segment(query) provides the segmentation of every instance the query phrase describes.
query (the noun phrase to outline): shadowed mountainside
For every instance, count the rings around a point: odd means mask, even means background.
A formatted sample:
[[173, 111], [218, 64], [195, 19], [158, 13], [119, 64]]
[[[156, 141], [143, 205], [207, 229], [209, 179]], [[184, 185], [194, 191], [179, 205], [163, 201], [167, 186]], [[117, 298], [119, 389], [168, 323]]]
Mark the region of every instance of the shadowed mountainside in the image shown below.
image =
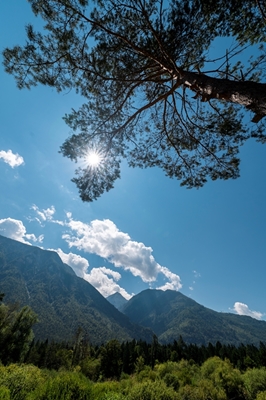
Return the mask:
[[228, 343], [239, 345], [240, 343], [258, 345], [261, 341], [266, 343], [266, 322], [257, 320], [247, 316], [242, 316], [229, 313], [222, 313], [214, 311], [203, 306], [179, 292], [169, 290], [165, 291], [148, 289], [132, 297], [124, 306], [121, 310], [134, 322], [140, 324], [153, 330], [161, 343], [168, 343], [178, 339], [180, 335], [186, 343], [202, 344], [215, 343], [219, 341], [224, 344]]
[[38, 314], [39, 321], [34, 328], [36, 339], [61, 341], [66, 340], [72, 340], [79, 326], [84, 329], [91, 343], [99, 344], [115, 338], [121, 341], [125, 340], [140, 339], [151, 341], [152, 333], [149, 329], [143, 328], [131, 322], [125, 315], [121, 313], [112, 305], [89, 283], [81, 278], [77, 277], [72, 268], [64, 264], [56, 252], [44, 250], [4, 237], [0, 235], [0, 292], [5, 293], [5, 302], [18, 302], [21, 306], [28, 305]]

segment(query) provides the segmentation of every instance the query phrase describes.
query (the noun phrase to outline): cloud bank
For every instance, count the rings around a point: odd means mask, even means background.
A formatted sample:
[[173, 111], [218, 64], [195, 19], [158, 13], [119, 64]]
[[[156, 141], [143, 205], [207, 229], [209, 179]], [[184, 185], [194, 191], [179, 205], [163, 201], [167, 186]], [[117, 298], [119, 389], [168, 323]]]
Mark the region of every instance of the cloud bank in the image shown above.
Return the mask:
[[70, 232], [66, 233], [62, 237], [68, 244], [70, 248], [76, 247], [78, 249], [88, 253], [92, 253], [106, 259], [115, 266], [131, 272], [133, 276], [138, 276], [145, 282], [150, 283], [156, 281], [159, 274], [161, 274], [169, 281], [157, 289], [165, 290], [169, 289], [174, 290], [178, 290], [182, 287], [180, 277], [172, 272], [167, 268], [162, 266], [156, 262], [152, 254], [152, 248], [146, 246], [140, 242], [133, 241], [128, 234], [120, 231], [113, 222], [108, 219], [104, 220], [94, 220], [89, 224], [74, 220], [68, 215], [70, 221], [65, 224], [70, 228]]
[[31, 243], [27, 241], [29, 240], [35, 242], [43, 243], [42, 242], [44, 237], [45, 236], [41, 235], [37, 237], [33, 234], [28, 234], [26, 233], [26, 229], [22, 221], [10, 218], [5, 218], [7, 219], [0, 219], [0, 234], [4, 236], [21, 242], [27, 244], [31, 245]]
[[126, 290], [119, 286], [117, 282], [121, 279], [121, 275], [117, 272], [112, 270], [105, 267], [92, 268], [90, 272], [89, 270], [88, 272], [89, 264], [88, 260], [84, 258], [79, 255], [72, 253], [66, 253], [59, 249], [55, 250], [59, 255], [63, 262], [69, 265], [73, 269], [77, 276], [78, 276], [89, 282], [91, 284], [105, 297], [109, 296], [115, 292], [119, 292], [122, 296], [128, 299], [132, 297]]
[[239, 302], [235, 302], [233, 309], [238, 315], [244, 315], [249, 316], [256, 319], [260, 320], [263, 316], [264, 314], [260, 312], [250, 310], [248, 306], [246, 304]]
[[8, 164], [9, 164], [10, 167], [14, 168], [24, 164], [24, 158], [17, 153], [15, 155], [11, 150], [5, 151], [1, 150], [0, 153], [0, 159], [3, 159], [4, 162]]
[[[140, 277], [142, 281], [150, 284], [157, 281], [158, 275], [162, 276], [166, 283], [156, 288], [163, 290], [178, 290], [182, 287], [180, 277], [172, 272], [167, 268], [157, 263], [152, 254], [152, 248], [146, 246], [141, 242], [133, 241], [127, 233], [121, 232], [111, 220], [94, 220], [89, 223], [86, 223], [73, 219], [71, 212], [66, 212], [66, 221], [58, 220], [54, 218], [56, 211], [54, 205], [46, 209], [41, 209], [34, 204], [31, 208], [34, 212], [36, 216], [29, 221], [37, 221], [43, 228], [45, 223], [54, 223], [66, 228], [66, 232], [62, 234], [62, 238], [68, 245], [70, 249], [75, 248], [86, 253], [95, 254], [107, 260], [115, 266], [129, 272], [136, 277]], [[128, 293], [118, 283], [121, 278], [121, 274], [105, 266], [89, 269], [89, 262], [83, 257], [72, 252], [66, 253], [60, 248], [56, 250], [63, 261], [70, 266], [78, 276], [88, 281], [100, 291], [105, 296], [118, 292], [126, 298], [130, 298], [132, 295]]]

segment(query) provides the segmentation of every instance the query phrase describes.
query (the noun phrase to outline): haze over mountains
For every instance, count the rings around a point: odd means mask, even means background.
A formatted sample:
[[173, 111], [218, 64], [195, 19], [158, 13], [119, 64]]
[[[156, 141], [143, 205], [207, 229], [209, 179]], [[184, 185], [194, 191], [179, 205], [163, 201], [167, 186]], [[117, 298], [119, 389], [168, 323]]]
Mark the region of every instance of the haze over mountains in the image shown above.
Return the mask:
[[226, 313], [219, 313], [209, 309], [197, 303], [193, 300], [176, 291], [146, 290], [136, 295], [127, 302], [118, 292], [106, 299], [88, 282], [76, 276], [73, 270], [68, 265], [64, 264], [56, 252], [43, 250], [37, 247], [31, 246], [0, 236], [0, 292], [5, 293], [5, 302], [18, 302], [22, 305], [28, 305], [39, 315], [39, 322], [34, 328], [36, 339], [61, 341], [66, 340], [72, 340], [78, 327], [82, 327], [92, 344], [100, 344], [114, 338], [123, 341], [135, 339], [141, 339], [150, 342], [155, 333], [161, 343], [168, 343], [178, 339], [182, 335], [183, 340], [188, 343], [205, 344], [216, 342], [238, 344], [257, 344], [261, 341], [266, 343], [266, 322], [256, 320], [250, 317]]

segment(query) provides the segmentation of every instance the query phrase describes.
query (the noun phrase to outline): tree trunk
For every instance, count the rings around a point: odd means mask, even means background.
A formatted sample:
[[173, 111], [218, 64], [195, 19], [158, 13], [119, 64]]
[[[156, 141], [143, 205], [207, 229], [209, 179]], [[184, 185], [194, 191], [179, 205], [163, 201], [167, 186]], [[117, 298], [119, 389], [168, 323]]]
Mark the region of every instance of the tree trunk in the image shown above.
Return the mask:
[[266, 84], [249, 81], [234, 81], [226, 79], [220, 79], [208, 76], [204, 74], [186, 71], [181, 71], [180, 76], [178, 79], [180, 83], [187, 87], [196, 93], [196, 97], [201, 97], [202, 101], [207, 101], [211, 99], [218, 99], [238, 104], [256, 113], [252, 120], [253, 122], [257, 122], [266, 115]]

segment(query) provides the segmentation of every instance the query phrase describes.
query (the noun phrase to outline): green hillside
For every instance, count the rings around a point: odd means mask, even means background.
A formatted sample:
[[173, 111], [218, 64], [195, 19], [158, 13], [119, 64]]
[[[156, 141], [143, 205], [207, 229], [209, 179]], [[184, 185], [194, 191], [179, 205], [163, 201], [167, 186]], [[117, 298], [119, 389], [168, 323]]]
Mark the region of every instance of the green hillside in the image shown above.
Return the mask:
[[66, 340], [72, 340], [78, 327], [82, 327], [87, 334], [91, 343], [100, 344], [114, 338], [121, 340], [142, 339], [147, 341], [151, 340], [152, 335], [151, 331], [131, 323], [127, 317], [121, 313], [112, 305], [88, 282], [76, 276], [73, 270], [67, 265], [63, 263], [56, 252], [43, 250], [37, 247], [31, 246], [0, 236], [0, 292], [5, 293], [5, 302], [18, 302], [21, 306], [28, 305], [38, 314], [39, 322], [34, 328], [36, 339], [61, 341]]
[[220, 342], [223, 343], [242, 344], [254, 344], [258, 345], [261, 341], [266, 343], [266, 322], [256, 320], [250, 317], [237, 315], [228, 313], [220, 313], [207, 308], [178, 292], [169, 290], [165, 291], [157, 290], [145, 290], [129, 300], [122, 310], [131, 320], [153, 330], [161, 343], [168, 343], [178, 339], [181, 335], [186, 343], [204, 344]]

